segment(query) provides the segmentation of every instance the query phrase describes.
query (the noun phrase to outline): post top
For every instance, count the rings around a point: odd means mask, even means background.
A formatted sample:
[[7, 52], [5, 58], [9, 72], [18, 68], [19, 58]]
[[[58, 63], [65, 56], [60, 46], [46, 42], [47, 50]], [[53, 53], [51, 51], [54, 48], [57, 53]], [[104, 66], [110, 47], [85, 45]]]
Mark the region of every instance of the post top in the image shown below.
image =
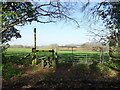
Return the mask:
[[36, 28], [34, 28], [34, 32], [36, 32]]

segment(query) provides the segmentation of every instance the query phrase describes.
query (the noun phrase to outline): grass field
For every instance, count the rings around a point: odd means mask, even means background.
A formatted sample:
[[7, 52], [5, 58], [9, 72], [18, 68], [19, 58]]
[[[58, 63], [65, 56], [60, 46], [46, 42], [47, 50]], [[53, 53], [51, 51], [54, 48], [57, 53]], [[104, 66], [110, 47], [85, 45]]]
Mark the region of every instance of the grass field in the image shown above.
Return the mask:
[[[120, 73], [119, 71], [115, 71], [111, 69], [110, 69], [112, 67], [115, 67], [115, 70], [116, 70], [120, 69], [120, 62], [118, 61], [113, 61], [109, 62], [107, 61], [108, 57], [108, 53], [104, 53], [105, 58], [106, 56], [106, 61], [103, 63], [110, 66], [110, 67], [108, 67], [104, 65], [97, 62], [97, 63], [94, 61], [98, 61], [100, 60], [99, 55], [100, 57], [100, 52], [80, 51], [71, 51], [58, 51], [59, 59], [59, 63], [57, 67], [49, 68], [42, 69], [40, 63], [36, 66], [31, 66], [31, 57], [29, 57], [25, 59], [20, 60], [20, 58], [30, 53], [31, 53], [32, 50], [30, 49], [16, 48], [9, 48], [8, 50], [4, 52], [4, 55], [2, 59], [2, 75], [4, 80], [3, 81], [3, 87], [7, 89], [11, 88], [12, 87], [21, 88], [21, 87], [25, 88], [25, 87], [29, 88], [33, 87], [44, 87], [44, 83], [50, 90], [50, 88], [57, 87], [61, 86], [61, 83], [67, 86], [63, 86], [64, 87], [68, 86], [72, 88], [72, 86], [76, 87], [76, 85], [79, 87], [83, 86], [83, 88], [85, 83], [88, 87], [89, 85], [90, 81], [92, 86], [93, 87], [97, 87], [95, 88], [104, 87], [104, 86], [104, 84], [100, 82], [106, 81], [104, 82], [105, 84], [107, 80], [109, 83], [105, 87], [109, 87], [111, 84], [112, 86], [110, 87], [115, 87], [117, 86], [113, 86], [113, 82], [112, 84], [111, 81], [116, 81], [114, 82], [120, 81]], [[70, 63], [63, 62], [61, 61], [73, 60], [73, 55], [77, 55], [75, 54], [87, 54], [88, 59], [88, 63], [90, 61], [94, 62], [91, 64], [89, 64], [77, 63], [78, 64]], [[40, 52], [38, 53], [37, 54], [37, 59], [42, 56], [48, 56], [52, 54], [48, 52]], [[87, 59], [84, 57], [80, 60], [84, 61]], [[88, 82], [85, 82], [81, 80], [88, 80]], [[97, 84], [95, 83], [99, 83], [103, 86], [99, 86], [99, 84], [95, 85]], [[119, 86], [119, 84], [115, 84], [117, 85], [118, 88]], [[69, 81], [74, 81], [70, 83], [69, 82]], [[98, 82], [93, 82], [96, 81]], [[78, 84], [79, 82], [79, 86]]]
[[[2, 64], [3, 76], [5, 78], [7, 78], [15, 76], [19, 76], [23, 74], [24, 72], [25, 71], [21, 68], [18, 68], [18, 67], [27, 66], [31, 65], [31, 57], [29, 57], [25, 59], [20, 60], [20, 58], [21, 58], [32, 52], [32, 50], [31, 49], [17, 48], [8, 48], [10, 49], [6, 49], [8, 50], [4, 52], [4, 56], [5, 55], [2, 59], [3, 66]], [[72, 53], [72, 51], [58, 51], [59, 59], [60, 64], [63, 60], [65, 61], [69, 60], [73, 60], [73, 57], [71, 56], [74, 54], [87, 54], [87, 57], [88, 61], [92, 61], [91, 62], [95, 61], [99, 61], [100, 59], [100, 52], [83, 51], [73, 51], [73, 54]], [[48, 56], [52, 54], [48, 52], [40, 52], [38, 53], [37, 54], [37, 59], [42, 56]], [[85, 55], [83, 58], [80, 59], [84, 62], [86, 59]], [[107, 57], [106, 59], [108, 59], [107, 54], [108, 55], [107, 53], [104, 53], [104, 56]], [[16, 68], [17, 67], [17, 70]]]
[[[5, 50], [5, 58], [3, 58], [3, 64], [7, 63], [11, 63], [9, 62], [16, 64], [30, 64], [31, 62], [31, 57], [30, 57], [26, 59], [21, 61], [20, 58], [23, 57], [32, 52], [32, 50], [31, 49], [17, 48], [9, 48], [9, 50], [8, 48], [6, 52]], [[73, 54], [87, 54], [87, 57], [95, 59], [100, 59], [100, 52], [96, 52], [86, 51], [73, 51]], [[59, 56], [62, 58], [58, 58], [61, 60], [59, 61], [64, 60], [69, 60], [73, 59], [72, 56], [72, 51], [57, 51]], [[42, 56], [48, 56], [52, 54], [48, 52], [38, 52], [37, 55], [37, 59]], [[107, 53], [104, 53], [105, 56], [107, 56]], [[82, 59], [84, 59], [83, 57]]]

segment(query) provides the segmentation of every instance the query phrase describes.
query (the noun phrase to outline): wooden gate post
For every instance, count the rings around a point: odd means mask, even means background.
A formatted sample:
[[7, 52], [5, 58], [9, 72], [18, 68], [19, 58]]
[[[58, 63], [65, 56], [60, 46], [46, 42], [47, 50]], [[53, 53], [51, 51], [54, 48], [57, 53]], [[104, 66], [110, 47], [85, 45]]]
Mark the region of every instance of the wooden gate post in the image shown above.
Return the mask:
[[58, 64], [58, 54], [59, 53], [55, 52], [55, 61], [56, 67]]
[[34, 47], [36, 50], [36, 28], [34, 28]]
[[72, 58], [74, 61], [73, 50], [73, 46], [72, 49]]
[[36, 65], [37, 64], [36, 55], [36, 49], [34, 48], [32, 48], [32, 66]]
[[55, 64], [54, 55], [54, 50], [52, 50], [52, 65]]
[[36, 28], [34, 28], [34, 48], [32, 48], [32, 65], [36, 65], [37, 64], [36, 55]]
[[43, 59], [42, 57], [41, 62], [42, 69], [44, 69], [44, 57]]
[[48, 63], [49, 67], [53, 66], [51, 65], [50, 56], [48, 56], [47, 59], [48, 59]]

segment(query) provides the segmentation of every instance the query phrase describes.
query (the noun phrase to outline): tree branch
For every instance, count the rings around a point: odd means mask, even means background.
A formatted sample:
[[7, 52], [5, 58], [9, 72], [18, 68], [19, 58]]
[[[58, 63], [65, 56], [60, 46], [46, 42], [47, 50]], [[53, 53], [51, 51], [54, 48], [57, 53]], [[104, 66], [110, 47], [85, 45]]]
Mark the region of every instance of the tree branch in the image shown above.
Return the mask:
[[[3, 33], [10, 27], [21, 23], [26, 22], [26, 20], [22, 20], [20, 21], [16, 21], [10, 24], [6, 27], [1, 30], [0, 33], [0, 34]], [[43, 4], [34, 8], [35, 9], [29, 10], [27, 11], [29, 12], [34, 11], [39, 8], [41, 7], [50, 5], [50, 3], [48, 4]], [[25, 14], [18, 19], [21, 19], [27, 15], [27, 13]], [[44, 14], [40, 14], [46, 16], [47, 14], [46, 15]], [[43, 22], [41, 21], [41, 23], [45, 23], [45, 22]], [[46, 22], [46, 24], [47, 23], [49, 22]], [[51, 22], [51, 21], [50, 20], [50, 22]], [[40, 22], [40, 21], [39, 21], [39, 22]]]

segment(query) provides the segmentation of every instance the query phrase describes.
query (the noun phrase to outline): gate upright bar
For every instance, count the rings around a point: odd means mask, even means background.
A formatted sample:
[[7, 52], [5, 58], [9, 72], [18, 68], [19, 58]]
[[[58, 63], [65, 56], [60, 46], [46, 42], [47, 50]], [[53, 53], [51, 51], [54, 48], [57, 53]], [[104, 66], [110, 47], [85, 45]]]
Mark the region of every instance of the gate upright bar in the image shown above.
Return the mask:
[[36, 55], [36, 28], [34, 28], [34, 48], [32, 48], [32, 65], [36, 65], [37, 64]]
[[36, 28], [34, 28], [34, 47], [36, 50]]
[[43, 65], [41, 66], [45, 67], [47, 65], [43, 62], [46, 62], [46, 59], [50, 67], [51, 65], [49, 64], [54, 64], [55, 61], [53, 60], [55, 60], [54, 55], [54, 50], [53, 49], [51, 50], [36, 50], [36, 28], [34, 28], [34, 47], [32, 49], [32, 66], [36, 65], [37, 64], [36, 53], [39, 52], [51, 52], [52, 53], [51, 58], [52, 56], [52, 61], [50, 60], [50, 56], [46, 57], [42, 57], [41, 60], [42, 58]]

